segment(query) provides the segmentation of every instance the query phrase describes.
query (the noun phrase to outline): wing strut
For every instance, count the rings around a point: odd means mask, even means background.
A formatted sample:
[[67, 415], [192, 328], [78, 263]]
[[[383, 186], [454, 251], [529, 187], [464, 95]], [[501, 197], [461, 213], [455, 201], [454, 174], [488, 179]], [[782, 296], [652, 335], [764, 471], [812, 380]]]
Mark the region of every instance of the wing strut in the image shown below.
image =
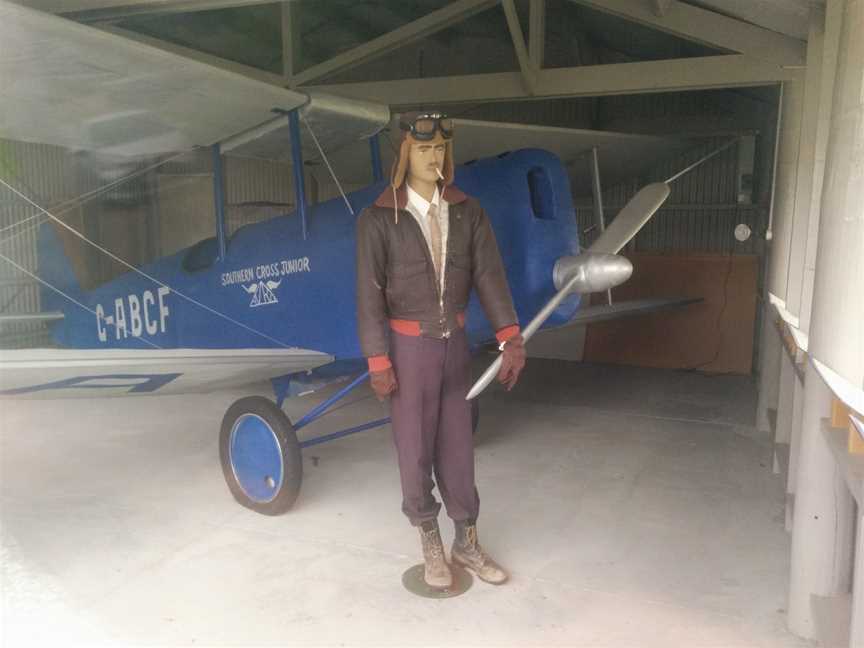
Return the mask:
[[307, 208], [305, 196], [305, 179], [302, 150], [300, 138], [299, 117], [298, 110], [294, 109], [288, 113], [289, 119], [292, 161], [292, 167], [294, 175], [295, 201], [297, 204], [301, 218], [303, 239], [307, 240]]
[[224, 261], [226, 253], [226, 240], [224, 186], [223, 163], [220, 143], [214, 143], [212, 147], [213, 170], [214, 180], [214, 202], [216, 214], [218, 249], [218, 255], [219, 261]]
[[376, 183], [383, 181], [383, 169], [380, 148], [379, 134], [377, 133], [369, 138], [370, 149], [373, 177], [373, 181]]
[[[594, 146], [591, 150], [591, 167], [592, 181], [593, 203], [596, 224], [601, 234], [605, 231], [605, 220], [603, 208], [602, 192], [600, 174], [598, 147]], [[607, 302], [610, 306], [612, 302], [611, 288], [607, 292]]]

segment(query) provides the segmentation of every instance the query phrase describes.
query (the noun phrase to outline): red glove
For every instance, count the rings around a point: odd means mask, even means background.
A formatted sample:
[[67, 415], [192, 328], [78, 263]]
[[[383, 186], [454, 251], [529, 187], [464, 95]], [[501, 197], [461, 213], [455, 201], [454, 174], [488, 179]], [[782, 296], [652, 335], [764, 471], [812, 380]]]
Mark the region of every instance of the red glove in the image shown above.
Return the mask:
[[370, 380], [372, 388], [380, 402], [384, 401], [386, 397], [395, 392], [398, 388], [395, 373], [392, 367], [383, 370], [370, 373]]
[[507, 391], [510, 391], [516, 384], [526, 361], [526, 354], [522, 335], [518, 334], [508, 340], [504, 345], [502, 356], [502, 364], [497, 378], [499, 382], [506, 386]]

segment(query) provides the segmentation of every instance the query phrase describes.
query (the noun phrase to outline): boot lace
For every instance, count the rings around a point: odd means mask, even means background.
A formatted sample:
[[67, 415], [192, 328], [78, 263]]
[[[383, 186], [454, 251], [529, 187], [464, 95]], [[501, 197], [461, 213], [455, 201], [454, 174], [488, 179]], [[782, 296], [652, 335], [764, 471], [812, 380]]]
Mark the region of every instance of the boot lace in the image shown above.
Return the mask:
[[466, 545], [472, 548], [477, 548], [477, 530], [476, 526], [471, 525], [466, 528]]
[[479, 544], [478, 539], [477, 528], [474, 524], [464, 527], [464, 542], [460, 542], [461, 550], [480, 566], [487, 564], [490, 560], [488, 556]]
[[429, 531], [423, 531], [423, 535], [427, 551], [431, 558], [438, 559], [443, 557], [443, 547], [436, 530], [431, 530]]

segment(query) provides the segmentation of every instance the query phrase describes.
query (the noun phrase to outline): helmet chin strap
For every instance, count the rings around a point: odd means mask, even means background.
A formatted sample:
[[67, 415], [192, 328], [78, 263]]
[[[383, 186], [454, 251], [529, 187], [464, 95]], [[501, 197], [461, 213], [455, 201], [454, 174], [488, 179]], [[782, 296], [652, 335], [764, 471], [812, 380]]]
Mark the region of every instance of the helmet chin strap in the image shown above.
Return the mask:
[[[406, 132], [399, 147], [398, 155], [394, 160], [391, 170], [391, 185], [394, 201], [394, 221], [398, 225], [397, 189], [407, 180], [409, 161], [409, 154], [411, 143], [419, 143]], [[446, 140], [445, 145], [445, 156], [442, 164], [443, 168], [435, 163], [435, 173], [445, 187], [453, 181], [453, 147], [452, 140]]]

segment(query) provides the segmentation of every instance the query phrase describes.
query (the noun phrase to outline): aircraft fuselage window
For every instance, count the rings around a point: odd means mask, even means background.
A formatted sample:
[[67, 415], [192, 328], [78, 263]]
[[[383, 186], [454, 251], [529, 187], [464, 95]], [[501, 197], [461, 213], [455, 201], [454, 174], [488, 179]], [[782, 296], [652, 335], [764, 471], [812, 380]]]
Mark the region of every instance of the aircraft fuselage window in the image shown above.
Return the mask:
[[527, 175], [527, 179], [532, 209], [535, 218], [543, 220], [555, 220], [555, 206], [553, 186], [544, 168], [538, 167], [531, 168]]
[[183, 269], [189, 272], [195, 272], [207, 269], [212, 266], [218, 256], [218, 245], [216, 237], [211, 237], [200, 241], [192, 246], [186, 254], [182, 262]]

